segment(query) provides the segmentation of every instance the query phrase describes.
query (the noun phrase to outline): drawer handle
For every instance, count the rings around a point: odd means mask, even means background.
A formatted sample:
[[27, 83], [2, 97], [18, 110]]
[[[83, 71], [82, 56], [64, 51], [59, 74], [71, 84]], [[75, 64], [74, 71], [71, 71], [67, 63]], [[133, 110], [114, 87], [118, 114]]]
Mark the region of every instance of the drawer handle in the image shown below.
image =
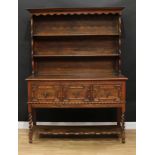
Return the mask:
[[47, 92], [44, 92], [43, 95], [45, 98], [49, 95], [48, 94]]
[[109, 92], [106, 94], [106, 98], [107, 97], [111, 96], [111, 92]]

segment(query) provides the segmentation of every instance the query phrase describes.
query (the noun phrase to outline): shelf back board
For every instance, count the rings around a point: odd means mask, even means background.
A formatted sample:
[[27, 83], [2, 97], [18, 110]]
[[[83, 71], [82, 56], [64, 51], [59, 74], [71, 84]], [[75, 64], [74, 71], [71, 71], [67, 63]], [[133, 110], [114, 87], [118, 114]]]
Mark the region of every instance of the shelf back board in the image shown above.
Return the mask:
[[34, 22], [33, 26], [34, 30], [34, 35], [45, 35], [43, 36], [50, 35], [74, 35], [85, 35], [89, 34], [102, 35], [100, 34], [107, 35], [118, 35], [119, 31], [118, 30], [118, 15], [87, 15], [83, 16], [81, 15], [63, 16], [64, 15], [58, 16], [53, 16], [47, 15], [49, 16], [44, 16], [34, 17]]
[[118, 52], [118, 37], [85, 37], [81, 38], [75, 37], [71, 37], [73, 38], [38, 38], [34, 39], [34, 54], [37, 55], [65, 55], [96, 55], [113, 54], [117, 54]]
[[60, 75], [68, 75], [89, 74], [98, 74], [102, 73], [107, 74], [112, 74], [117, 72], [117, 58], [105, 58], [99, 57], [95, 59], [91, 57], [90, 58], [88, 57], [78, 58], [80, 57], [76, 57], [72, 58], [56, 58], [58, 59], [52, 58], [44, 58], [36, 59], [37, 63], [37, 71], [38, 75], [55, 75], [53, 74]]

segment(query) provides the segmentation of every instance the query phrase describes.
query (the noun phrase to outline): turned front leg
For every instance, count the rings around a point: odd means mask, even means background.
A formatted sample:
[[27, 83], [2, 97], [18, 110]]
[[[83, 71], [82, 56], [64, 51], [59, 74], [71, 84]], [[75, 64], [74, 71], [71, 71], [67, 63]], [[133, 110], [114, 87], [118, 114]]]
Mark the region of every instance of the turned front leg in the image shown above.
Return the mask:
[[121, 133], [122, 137], [121, 135], [122, 140], [122, 143], [125, 143], [125, 121], [124, 123], [125, 119], [125, 113], [123, 112], [121, 116], [121, 125], [122, 123], [121, 130], [122, 130]]
[[32, 114], [33, 113], [29, 112], [29, 143], [32, 143], [33, 129], [33, 123], [32, 118]]

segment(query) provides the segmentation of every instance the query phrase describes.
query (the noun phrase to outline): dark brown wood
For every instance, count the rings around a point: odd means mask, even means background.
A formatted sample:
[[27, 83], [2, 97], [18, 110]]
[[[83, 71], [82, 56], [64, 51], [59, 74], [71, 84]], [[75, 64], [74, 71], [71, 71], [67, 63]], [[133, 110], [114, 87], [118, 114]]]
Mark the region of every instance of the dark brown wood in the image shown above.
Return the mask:
[[112, 74], [110, 75], [117, 73], [115, 67], [116, 69], [116, 63], [117, 59], [115, 58], [111, 58], [99, 57], [94, 59], [93, 57], [89, 58], [90, 57], [83, 57], [85, 58], [77, 57], [79, 58], [75, 58], [69, 59], [71, 58], [66, 58], [48, 59], [40, 58], [39, 60], [35, 60], [37, 61], [37, 71], [38, 75], [76, 75], [83, 74], [87, 76], [88, 73], [88, 75], [92, 74], [92, 71], [95, 74]]
[[122, 131], [122, 143], [125, 143], [125, 121], [124, 123], [125, 117], [125, 113], [123, 111], [121, 117]]
[[122, 9], [123, 11], [124, 7], [105, 7], [101, 8], [48, 8], [32, 9], [28, 9], [28, 11], [32, 14], [37, 16], [44, 15], [86, 15], [91, 14], [89, 15], [99, 14], [97, 15], [106, 14], [122, 14]]
[[120, 136], [121, 132], [121, 127], [115, 126], [105, 125], [107, 126], [38, 126], [33, 129], [36, 130], [39, 134], [44, 135], [55, 135], [53, 136], [66, 135], [66, 136], [73, 135], [102, 135], [109, 134], [107, 135], [114, 134], [119, 134]]
[[81, 15], [75, 16], [77, 17], [71, 16], [52, 16], [46, 15], [48, 16], [40, 16], [34, 17], [34, 35], [37, 36], [64, 36], [62, 35], [67, 36], [90, 35], [119, 35], [117, 20], [118, 20], [118, 15], [84, 15], [86, 16]]
[[59, 74], [55, 75], [35, 75], [35, 77], [32, 75], [30, 76], [25, 80], [30, 81], [45, 81], [43, 80], [50, 81], [66, 81], [70, 80], [77, 81], [104, 81], [123, 81], [128, 79], [122, 75], [116, 74], [108, 75], [110, 74], [103, 74], [102, 72], [98, 74], [86, 74], [72, 75], [74, 74], [70, 75], [63, 75]]
[[[40, 128], [36, 123], [36, 109], [39, 108], [116, 108], [117, 112], [117, 125], [113, 127], [85, 127], [84, 129], [79, 127], [73, 127], [73, 130], [69, 130], [65, 128], [58, 131], [56, 127], [52, 129], [51, 133], [64, 134], [73, 134], [77, 135], [84, 134], [97, 134], [95, 135], [116, 133], [121, 135], [122, 143], [125, 143], [125, 133], [124, 118], [126, 98], [126, 80], [128, 79], [121, 74], [121, 25], [122, 23], [121, 16], [123, 8], [119, 8], [84, 8], [80, 9], [76, 8], [73, 9], [69, 8], [63, 9], [59, 8], [35, 9], [29, 9], [31, 16], [31, 38], [32, 70], [32, 75], [27, 78], [28, 84], [28, 101], [29, 123], [29, 142], [32, 143], [33, 128]], [[48, 126], [47, 129], [42, 132], [45, 134], [47, 133]]]
[[[118, 37], [107, 36], [99, 37], [100, 36], [94, 37], [86, 37], [84, 36], [83, 38], [77, 37], [72, 37], [72, 39], [69, 37], [65, 38], [61, 37], [60, 38], [46, 37], [36, 38], [34, 41], [34, 54], [35, 58], [37, 56], [39, 57], [44, 56], [48, 57], [49, 56], [118, 56], [119, 54], [117, 49], [118, 45]], [[57, 46], [59, 43], [59, 47]], [[89, 47], [88, 45], [89, 43]]]
[[122, 82], [114, 81], [116, 82], [110, 81], [112, 82], [106, 81], [87, 81], [89, 80], [83, 81], [62, 81], [58, 80], [60, 81], [47, 81], [34, 81], [30, 82], [30, 85], [31, 93], [29, 97], [29, 102], [27, 103], [48, 103], [52, 104], [62, 102], [68, 104], [83, 103], [83, 105], [88, 104], [88, 106], [90, 102], [99, 103], [106, 104], [104, 103], [111, 104], [116, 104], [120, 105], [120, 101], [124, 102], [123, 100], [122, 93], [123, 89], [122, 84], [123, 86], [124, 81]]
[[33, 129], [32, 115], [33, 114], [29, 112], [29, 143], [32, 143]]

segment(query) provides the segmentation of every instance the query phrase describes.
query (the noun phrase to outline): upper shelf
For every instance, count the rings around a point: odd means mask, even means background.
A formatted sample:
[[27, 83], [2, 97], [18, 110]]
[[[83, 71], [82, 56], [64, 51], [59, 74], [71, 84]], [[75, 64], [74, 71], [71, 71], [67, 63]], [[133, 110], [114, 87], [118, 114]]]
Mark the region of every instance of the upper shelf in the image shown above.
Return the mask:
[[88, 54], [83, 55], [85, 54], [81, 55], [83, 54], [79, 55], [75, 55], [71, 54], [73, 55], [69, 54], [63, 55], [65, 54], [61, 55], [55, 55], [57, 54], [51, 55], [45, 55], [41, 54], [43, 55], [39, 54], [34, 54], [33, 57], [36, 58], [44, 58], [49, 57], [47, 58], [52, 57], [50, 58], [55, 57], [117, 57], [121, 55], [119, 54], [115, 53], [117, 54], [92, 54], [88, 55]]
[[84, 37], [88, 36], [89, 37], [94, 36], [98, 37], [96, 36], [100, 37], [98, 36], [119, 36], [121, 35], [117, 33], [113, 34], [103, 34], [99, 33], [101, 34], [34, 34], [31, 36], [35, 37], [39, 37], [37, 38], [42, 37], [48, 37], [46, 38], [51, 37]]
[[119, 29], [119, 23], [118, 16], [80, 16], [76, 17], [68, 16], [70, 17], [62, 16], [46, 16], [44, 17], [34, 17], [31, 25], [33, 36], [45, 37], [54, 36], [58, 37], [61, 36], [113, 36], [118, 35], [120, 34]]

